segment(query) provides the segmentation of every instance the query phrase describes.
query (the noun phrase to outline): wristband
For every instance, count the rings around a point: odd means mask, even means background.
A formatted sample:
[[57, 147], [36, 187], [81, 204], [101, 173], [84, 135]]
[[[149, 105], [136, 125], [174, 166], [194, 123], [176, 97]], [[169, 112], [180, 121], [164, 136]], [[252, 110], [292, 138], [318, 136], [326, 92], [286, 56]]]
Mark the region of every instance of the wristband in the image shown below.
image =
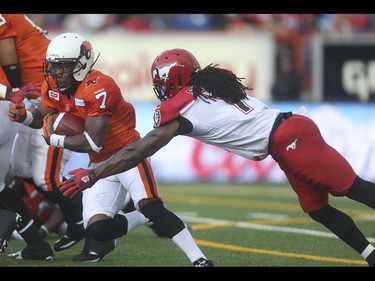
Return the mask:
[[31, 112], [30, 111], [26, 111], [26, 116], [25, 120], [21, 122], [23, 125], [28, 126], [33, 122], [34, 118]]
[[6, 97], [7, 87], [5, 85], [1, 84], [0, 85], [0, 97], [4, 99], [6, 99]]
[[65, 136], [63, 135], [52, 134], [50, 137], [50, 145], [55, 147], [64, 148], [64, 142]]

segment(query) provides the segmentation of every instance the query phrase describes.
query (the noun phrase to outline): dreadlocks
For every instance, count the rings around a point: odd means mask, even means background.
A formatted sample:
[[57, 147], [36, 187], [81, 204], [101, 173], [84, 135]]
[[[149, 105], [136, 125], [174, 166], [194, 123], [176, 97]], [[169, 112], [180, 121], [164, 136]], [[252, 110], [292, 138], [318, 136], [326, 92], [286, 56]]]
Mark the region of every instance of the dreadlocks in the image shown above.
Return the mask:
[[250, 90], [252, 89], [245, 86], [240, 81], [245, 78], [239, 78], [232, 72], [228, 70], [216, 67], [219, 65], [210, 64], [193, 76], [187, 84], [188, 85], [193, 86], [193, 95], [196, 100], [206, 89], [211, 95], [205, 97], [212, 99], [219, 98], [225, 101], [230, 104], [234, 104], [243, 99], [247, 98], [246, 94], [246, 90]]

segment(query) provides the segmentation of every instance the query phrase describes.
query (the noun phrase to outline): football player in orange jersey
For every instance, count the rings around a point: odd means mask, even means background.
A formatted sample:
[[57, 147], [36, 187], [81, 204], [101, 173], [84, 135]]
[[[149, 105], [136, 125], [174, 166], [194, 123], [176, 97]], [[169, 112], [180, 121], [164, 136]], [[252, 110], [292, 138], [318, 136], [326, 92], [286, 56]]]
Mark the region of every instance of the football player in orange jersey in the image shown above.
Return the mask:
[[[53, 203], [58, 203], [68, 225], [67, 233], [75, 239], [67, 242], [62, 238], [55, 242], [54, 246], [55, 250], [63, 250], [84, 238], [84, 231], [82, 221], [82, 205], [81, 198], [74, 200], [67, 200], [63, 198], [57, 188], [62, 181], [63, 169], [70, 156], [71, 151], [49, 146], [44, 142], [42, 129], [34, 130], [25, 126], [19, 126], [17, 135], [14, 142], [11, 156], [1, 157], [1, 161], [11, 161], [9, 174], [21, 177], [34, 187]], [[0, 96], [13, 102], [26, 103], [32, 108], [39, 102], [40, 88], [37, 83], [41, 85], [44, 80], [42, 68], [44, 58], [50, 40], [47, 36], [47, 32], [34, 24], [27, 16], [20, 14], [0, 14], [0, 63], [9, 85], [0, 80]], [[12, 206], [15, 196], [11, 194], [12, 190], [6, 187], [2, 191], [0, 187], [0, 198], [14, 210], [22, 216], [24, 227], [18, 230], [27, 243], [27, 248], [8, 256], [18, 259], [53, 259], [53, 253], [48, 243], [42, 241], [41, 237], [35, 234], [35, 226], [27, 211], [18, 211], [16, 206]], [[4, 101], [4, 114], [7, 114], [9, 101]], [[23, 86], [20, 91], [11, 91], [12, 88], [6, 86], [19, 87]], [[9, 162], [5, 164], [9, 169]], [[16, 123], [10, 123], [15, 127]], [[8, 169], [2, 169], [5, 173]], [[0, 134], [5, 133], [2, 129]]]
[[[120, 89], [111, 77], [93, 68], [95, 61], [93, 48], [90, 42], [81, 35], [73, 33], [63, 33], [54, 38], [49, 45], [44, 63], [44, 72], [46, 80], [42, 87], [41, 104], [31, 111], [26, 110], [23, 105], [11, 104], [9, 115], [10, 121], [15, 121], [34, 128], [43, 128], [46, 141], [51, 146], [69, 149], [73, 151], [89, 153], [92, 168], [106, 164], [116, 152], [130, 144], [136, 142], [140, 139], [140, 134], [136, 129], [136, 121], [134, 107], [124, 99]], [[193, 264], [202, 260], [207, 261], [207, 265], [213, 266], [212, 261], [207, 260], [183, 222], [173, 213], [166, 209], [160, 196], [150, 163], [149, 159], [145, 158], [136, 167], [126, 172], [117, 174], [99, 181], [90, 189], [83, 192], [83, 217], [87, 238], [103, 241], [110, 241], [115, 238], [125, 235], [137, 226], [150, 222], [165, 236], [170, 238], [187, 256]], [[56, 112], [69, 112], [85, 119], [85, 129], [84, 133], [73, 136], [58, 135], [54, 133], [51, 121], [51, 114]], [[78, 260], [100, 260], [103, 255], [99, 253], [89, 252], [87, 242], [80, 256], [74, 257]], [[123, 208], [128, 191], [137, 210], [122, 215], [117, 213]]]
[[[20, 197], [16, 194], [10, 195], [16, 202], [11, 203], [11, 205], [5, 204], [3, 196], [3, 189], [9, 189], [6, 185], [5, 180], [8, 169], [9, 169], [12, 145], [18, 129], [18, 124], [15, 124], [6, 119], [7, 116], [5, 115], [8, 110], [8, 106], [9, 102], [0, 97], [0, 117], [2, 127], [0, 131], [0, 219], [0, 254], [7, 249], [8, 240], [16, 227], [20, 227], [21, 217], [19, 214], [25, 214], [25, 220], [29, 215], [26, 206]], [[0, 80], [3, 84], [2, 85], [7, 88], [10, 84], [2, 68], [0, 66]], [[14, 96], [22, 95], [18, 89], [13, 93], [18, 93]], [[2, 48], [0, 39], [0, 53]]]
[[49, 200], [35, 189], [34, 185], [27, 182], [16, 176], [11, 177], [6, 177], [6, 184], [11, 188], [17, 191], [23, 199], [27, 206], [30, 214], [35, 223], [39, 228], [38, 230], [43, 239], [52, 232], [62, 235], [66, 232], [66, 227], [67, 225], [61, 212], [58, 206], [49, 201]]
[[[8, 15], [0, 14], [0, 64], [2, 67], [0, 69], [0, 117], [2, 127], [0, 131], [0, 207], [6, 209], [12, 210], [22, 217], [23, 224], [18, 224], [18, 230], [27, 244], [27, 248], [32, 250], [31, 257], [37, 259], [53, 259], [53, 253], [48, 243], [41, 238], [25, 203], [17, 192], [7, 186], [5, 181], [10, 165], [12, 147], [19, 127], [5, 119], [9, 108], [9, 101], [22, 102], [26, 95], [39, 94], [41, 88], [37, 85], [24, 83], [22, 88], [15, 87], [21, 87], [20, 70], [15, 44], [13, 37], [16, 34], [13, 23], [9, 27], [9, 19]], [[12, 212], [2, 212], [2, 216], [0, 222], [0, 253], [6, 249], [8, 239], [17, 225], [17, 215]], [[34, 72], [33, 68], [30, 72]]]

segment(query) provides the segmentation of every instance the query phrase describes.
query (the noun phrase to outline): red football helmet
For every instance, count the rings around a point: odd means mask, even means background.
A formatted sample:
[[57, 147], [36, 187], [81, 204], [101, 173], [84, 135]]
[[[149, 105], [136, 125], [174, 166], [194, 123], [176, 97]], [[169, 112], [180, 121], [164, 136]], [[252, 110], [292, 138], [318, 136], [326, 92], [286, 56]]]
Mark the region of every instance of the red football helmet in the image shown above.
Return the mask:
[[200, 69], [200, 65], [194, 56], [189, 51], [182, 49], [171, 49], [163, 52], [156, 57], [151, 67], [151, 72], [155, 94], [159, 100], [164, 101], [176, 95], [188, 82], [193, 75]]

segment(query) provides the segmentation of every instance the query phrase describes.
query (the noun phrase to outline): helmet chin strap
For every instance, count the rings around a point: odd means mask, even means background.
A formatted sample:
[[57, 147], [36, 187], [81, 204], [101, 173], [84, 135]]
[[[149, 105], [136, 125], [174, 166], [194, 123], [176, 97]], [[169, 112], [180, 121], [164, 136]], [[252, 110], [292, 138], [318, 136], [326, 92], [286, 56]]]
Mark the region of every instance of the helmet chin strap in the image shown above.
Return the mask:
[[69, 99], [74, 96], [75, 93], [77, 89], [81, 82], [79, 81], [75, 81], [77, 80], [73, 79], [72, 83], [69, 87], [64, 89], [65, 90], [61, 90], [59, 91], [68, 97], [68, 99]]
[[67, 91], [72, 85], [71, 83], [69, 86], [64, 87], [60, 87], [58, 86], [59, 91], [63, 93]]

